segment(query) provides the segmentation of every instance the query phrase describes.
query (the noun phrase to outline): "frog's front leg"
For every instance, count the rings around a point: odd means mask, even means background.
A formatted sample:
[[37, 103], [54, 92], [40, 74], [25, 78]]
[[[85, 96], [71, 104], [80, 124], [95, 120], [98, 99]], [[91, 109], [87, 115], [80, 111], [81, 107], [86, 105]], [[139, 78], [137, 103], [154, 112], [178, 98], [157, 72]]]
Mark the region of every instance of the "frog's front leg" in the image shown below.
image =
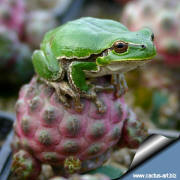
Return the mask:
[[124, 74], [116, 74], [112, 75], [111, 83], [115, 86], [115, 93], [116, 97], [120, 97], [126, 93], [128, 89], [128, 87], [125, 79]]
[[61, 85], [60, 83], [61, 81], [64, 77], [65, 70], [63, 69], [61, 65], [58, 61], [54, 56], [50, 49], [48, 43], [45, 48], [46, 51], [38, 50], [36, 50], [33, 54], [32, 59], [34, 67], [36, 72], [40, 77], [40, 79], [48, 85], [53, 87], [55, 90], [60, 100], [66, 107], [70, 107], [69, 103], [68, 103], [67, 99], [64, 94], [63, 94], [61, 89], [65, 88], [68, 89], [67, 86]]
[[81, 95], [81, 97], [86, 97], [84, 98], [92, 99], [96, 105], [99, 111], [99, 112], [103, 113], [104, 112], [106, 108], [100, 100], [99, 101], [96, 94], [95, 85], [87, 84], [86, 79], [85, 72], [83, 71], [97, 71], [97, 66], [95, 62], [82, 62], [74, 61], [69, 65], [68, 74], [68, 79], [70, 84], [74, 90], [75, 91], [80, 93]]

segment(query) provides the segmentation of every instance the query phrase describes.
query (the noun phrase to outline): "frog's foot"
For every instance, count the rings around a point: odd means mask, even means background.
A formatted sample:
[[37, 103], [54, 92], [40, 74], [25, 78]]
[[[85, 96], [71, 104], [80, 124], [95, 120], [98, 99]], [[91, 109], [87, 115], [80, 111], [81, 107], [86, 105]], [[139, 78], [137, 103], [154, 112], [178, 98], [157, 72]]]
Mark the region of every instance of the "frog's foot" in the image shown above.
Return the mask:
[[115, 95], [117, 98], [122, 96], [127, 92], [128, 88], [124, 75], [125, 74], [115, 74], [117, 75], [112, 75], [111, 83], [114, 85], [115, 89]]
[[97, 95], [94, 88], [90, 89], [88, 92], [84, 93], [84, 91], [81, 95], [81, 97], [82, 97], [92, 100], [95, 104], [97, 108], [99, 113], [104, 113], [106, 111], [106, 107], [103, 103], [102, 101], [97, 98]]
[[70, 107], [70, 103], [69, 103], [67, 98], [66, 95], [68, 95], [74, 100], [75, 108], [78, 112], [82, 111], [83, 107], [83, 106], [80, 101], [80, 97], [79, 93], [77, 93], [74, 91], [72, 89], [68, 84], [67, 82], [63, 81], [59, 82], [48, 82], [48, 84], [49, 84], [54, 88], [55, 88], [57, 94], [60, 100], [65, 106], [69, 108]]
[[97, 108], [99, 113], [104, 113], [106, 111], [106, 107], [102, 101], [97, 97], [97, 92], [109, 91], [113, 91], [114, 87], [113, 85], [105, 86], [95, 85], [94, 84], [87, 93], [83, 93], [82, 96], [83, 97], [88, 98], [86, 99], [91, 99], [95, 104]]

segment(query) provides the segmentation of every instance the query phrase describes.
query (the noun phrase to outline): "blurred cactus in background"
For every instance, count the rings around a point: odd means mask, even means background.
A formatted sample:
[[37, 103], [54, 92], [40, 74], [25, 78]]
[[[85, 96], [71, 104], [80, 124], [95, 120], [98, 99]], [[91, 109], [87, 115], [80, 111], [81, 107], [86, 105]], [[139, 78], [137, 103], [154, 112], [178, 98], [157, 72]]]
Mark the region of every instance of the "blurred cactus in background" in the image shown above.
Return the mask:
[[[124, 9], [121, 18], [121, 20], [130, 30], [135, 31], [140, 29], [143, 27], [149, 27], [153, 30], [154, 34], [154, 40], [157, 48], [158, 54], [155, 61], [148, 68], [144, 67], [140, 72], [131, 72], [136, 74], [136, 75], [128, 74], [128, 77], [131, 82], [135, 92], [134, 95], [134, 106], [140, 107], [147, 113], [149, 113], [149, 117], [156, 126], [160, 128], [173, 129], [180, 129], [180, 94], [180, 71], [179, 73], [180, 65], [180, 20], [179, 22], [180, 14], [180, 1], [178, 0], [169, 1], [169, 0], [139, 0], [128, 3]], [[132, 79], [131, 75], [135, 77]], [[132, 83], [136, 82], [136, 85]]]
[[57, 20], [57, 16], [65, 12], [71, 0], [66, 1], [64, 0], [37, 0], [39, 1], [34, 0], [30, 1], [26, 0], [0, 0], [0, 82], [1, 86], [0, 95], [0, 109], [7, 111], [14, 112], [13, 108], [15, 101], [17, 97], [17, 92], [22, 84], [28, 82], [34, 73], [31, 57], [33, 49], [38, 49], [45, 33], [51, 29], [52, 29], [60, 24], [60, 20]]
[[16, 32], [20, 35], [21, 35], [23, 28], [24, 21], [25, 15], [25, 8], [24, 1], [22, 0], [0, 0], [0, 26], [5, 26], [9, 29]]
[[7, 85], [19, 85], [24, 83], [28, 81], [32, 76], [34, 71], [33, 71], [31, 59], [32, 51], [35, 49], [39, 48], [42, 39], [45, 33], [51, 29], [52, 29], [60, 24], [56, 19], [58, 9], [61, 5], [63, 9], [62, 3], [65, 1], [61, 0], [54, 0], [50, 1], [44, 0], [33, 1], [17, 0], [0, 0], [0, 73], [4, 75], [0, 77], [0, 82]]
[[30, 1], [26, 1], [26, 7], [27, 13], [25, 25], [25, 36], [26, 40], [31, 47], [31, 48], [36, 49], [34, 48], [39, 48], [40, 44], [45, 33], [51, 29], [52, 29], [60, 24], [60, 23], [57, 19], [58, 14], [62, 12], [62, 9], [65, 3], [65, 0], [50, 0], [52, 1], [46, 0], [32, 0]]
[[0, 55], [0, 71], [3, 76], [0, 76], [0, 81], [4, 83], [5, 84], [9, 82], [14, 84], [18, 83], [22, 83], [30, 79], [28, 78], [31, 77], [33, 71], [32, 68], [32, 64], [30, 59], [31, 57], [31, 51], [28, 47], [28, 46], [23, 43], [20, 42], [15, 32], [2, 26], [0, 26], [0, 50], [1, 48]]
[[27, 45], [26, 45], [21, 41], [23, 37], [23, 33], [25, 18], [25, 5], [23, 0], [1, 0], [0, 3], [1, 3], [0, 10], [0, 73], [2, 74], [0, 77], [0, 82], [4, 84], [20, 84], [26, 82], [32, 76], [33, 72], [33, 70], [31, 60], [31, 51]]
[[27, 7], [27, 11], [42, 10], [53, 11], [59, 7], [64, 5], [62, 4], [65, 3], [65, 0], [34, 0], [28, 1], [28, 0], [26, 1]]
[[34, 48], [39, 48], [40, 44], [45, 33], [51, 29], [52, 29], [57, 26], [58, 22], [56, 20], [54, 16], [51, 12], [43, 10], [40, 10], [36, 11], [32, 11], [29, 13], [28, 13], [26, 21], [25, 32], [26, 40], [31, 47]]
[[129, 29], [134, 31], [138, 30], [142, 27], [150, 27], [154, 31], [155, 37], [155, 41], [157, 48], [158, 52], [158, 56], [157, 57], [163, 60], [168, 64], [174, 66], [180, 65], [180, 20], [179, 22], [180, 16], [180, 1], [178, 0], [168, 1], [170, 0], [157, 0], [159, 1], [153, 0], [138, 0], [140, 1], [135, 1], [130, 3], [125, 7], [124, 12], [122, 18], [122, 22], [126, 25], [127, 25]]

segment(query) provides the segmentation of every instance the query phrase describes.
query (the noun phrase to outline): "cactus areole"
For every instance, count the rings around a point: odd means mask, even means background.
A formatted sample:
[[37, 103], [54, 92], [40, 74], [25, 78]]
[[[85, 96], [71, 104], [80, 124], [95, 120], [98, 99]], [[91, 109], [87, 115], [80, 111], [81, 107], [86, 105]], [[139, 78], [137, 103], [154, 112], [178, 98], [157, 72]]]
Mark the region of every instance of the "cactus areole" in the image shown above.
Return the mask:
[[[33, 56], [33, 60], [37, 75], [33, 78], [29, 84], [22, 86], [16, 106], [16, 113], [15, 134], [12, 146], [14, 152], [12, 170], [15, 176], [20, 179], [32, 179], [40, 174], [42, 163], [51, 165], [60, 175], [67, 176], [73, 173], [82, 173], [101, 166], [109, 157], [114, 146], [125, 146], [136, 149], [145, 136], [145, 129], [142, 123], [138, 121], [134, 113], [128, 108], [123, 99], [118, 97], [118, 90], [121, 91], [119, 82], [118, 75], [114, 75], [111, 81], [111, 73], [106, 77], [96, 76], [97, 69], [103, 67], [106, 63], [110, 65], [105, 67], [111, 68], [112, 72], [119, 71], [120, 61], [127, 62], [122, 67], [126, 72], [125, 68], [132, 69], [143, 62], [142, 58], [147, 59], [155, 54], [155, 50], [152, 39], [152, 32], [147, 29], [132, 34], [123, 26], [119, 23], [108, 20], [102, 20], [90, 18], [85, 18], [68, 23], [62, 27], [69, 29], [69, 31], [63, 31], [68, 41], [57, 45], [61, 50], [52, 47], [63, 37], [57, 32], [62, 30], [58, 28], [48, 33], [45, 37], [44, 42], [41, 46], [42, 50], [36, 51]], [[53, 70], [50, 68], [59, 68], [58, 73], [63, 74], [63, 78], [59, 78], [51, 73], [55, 79], [47, 78], [42, 74], [47, 73], [46, 69]], [[89, 74], [85, 80], [80, 78], [79, 85], [84, 87], [88, 84], [88, 91], [84, 92], [79, 89], [73, 88], [77, 85], [72, 78], [77, 78], [75, 74], [80, 74], [84, 78]], [[98, 38], [100, 32], [104, 32], [104, 35], [99, 37], [98, 47], [92, 47], [88, 49], [88, 38], [95, 36], [94, 38]], [[112, 63], [107, 63], [108, 58], [113, 58], [116, 62], [117, 69]], [[76, 38], [87, 34], [87, 32], [91, 33], [89, 36], [85, 37], [78, 42]], [[113, 35], [112, 39], [108, 41], [109, 33]], [[79, 31], [73, 29], [81, 24]], [[104, 45], [99, 43], [105, 37]], [[110, 23], [112, 26], [112, 33], [109, 28]], [[77, 106], [81, 106], [80, 110], [77, 111]], [[93, 58], [99, 59], [96, 63]], [[72, 72], [74, 68], [79, 71]], [[71, 45], [76, 43], [77, 47]], [[52, 59], [57, 56], [59, 59]], [[93, 72], [96, 78], [92, 77]], [[62, 63], [64, 68], [60, 68]], [[93, 33], [90, 32], [91, 27]], [[64, 45], [63, 49], [60, 45]], [[71, 47], [71, 51], [67, 50]], [[62, 57], [59, 53], [63, 53]], [[56, 63], [60, 63], [57, 67]], [[100, 22], [101, 28], [98, 25]], [[102, 46], [98, 51], [100, 45]], [[134, 64], [132, 68], [131, 63]], [[40, 64], [42, 69], [40, 70]]]

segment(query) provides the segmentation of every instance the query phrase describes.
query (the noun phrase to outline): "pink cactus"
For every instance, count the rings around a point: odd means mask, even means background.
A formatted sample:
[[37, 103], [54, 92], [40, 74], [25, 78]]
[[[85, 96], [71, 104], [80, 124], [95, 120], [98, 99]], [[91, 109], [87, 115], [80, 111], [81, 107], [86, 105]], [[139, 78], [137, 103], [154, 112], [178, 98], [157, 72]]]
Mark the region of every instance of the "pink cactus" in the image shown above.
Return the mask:
[[[81, 173], [101, 166], [109, 157], [112, 147], [118, 144], [119, 140], [124, 139], [123, 145], [126, 144], [132, 148], [137, 148], [142, 139], [145, 135], [138, 132], [145, 130], [137, 124], [135, 115], [129, 109], [122, 98], [120, 99], [114, 99], [113, 93], [99, 93], [98, 96], [104, 103], [107, 107], [107, 111], [102, 114], [98, 113], [97, 109], [93, 102], [86, 99], [82, 99], [82, 103], [84, 104], [84, 110], [80, 113], [76, 112], [72, 106], [70, 109], [66, 109], [59, 100], [55, 91], [36, 78], [33, 78], [31, 82], [23, 87], [20, 92], [18, 101], [16, 105], [17, 119], [15, 126], [15, 137], [13, 143], [13, 149], [16, 157], [20, 150], [26, 151], [40, 163], [46, 163], [59, 168], [60, 175], [67, 175], [76, 172]], [[139, 140], [137, 140], [136, 135], [139, 135]], [[32, 160], [31, 166], [34, 167], [33, 162]], [[37, 171], [33, 171], [37, 176]], [[28, 172], [32, 177], [32, 172]], [[134, 133], [126, 133], [130, 131]]]

